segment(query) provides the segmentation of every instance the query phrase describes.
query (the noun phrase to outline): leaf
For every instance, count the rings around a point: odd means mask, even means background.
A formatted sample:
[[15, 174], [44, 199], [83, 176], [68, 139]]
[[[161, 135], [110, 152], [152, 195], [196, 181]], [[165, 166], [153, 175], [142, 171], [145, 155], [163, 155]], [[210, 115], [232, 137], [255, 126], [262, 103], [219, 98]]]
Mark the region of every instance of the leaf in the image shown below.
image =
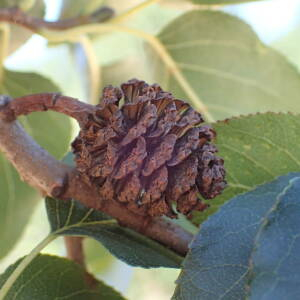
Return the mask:
[[[18, 300], [29, 300], [33, 299], [46, 300], [60, 299], [77, 300], [91, 300], [95, 299], [120, 300], [125, 300], [122, 296], [112, 288], [99, 281], [95, 282], [95, 286], [91, 287], [86, 281], [86, 273], [82, 267], [72, 261], [59, 257], [47, 255], [38, 255], [19, 277], [3, 300], [7, 300], [11, 299]], [[0, 288], [10, 275], [16, 268], [22, 259], [19, 260], [19, 261], [9, 267], [0, 277]]]
[[300, 172], [281, 177], [270, 183], [263, 185], [252, 191], [236, 197], [222, 207], [219, 212], [210, 217], [202, 226], [199, 233], [191, 244], [190, 251], [184, 262], [183, 270], [177, 282], [177, 286], [173, 299], [179, 300], [188, 299], [225, 299], [243, 299], [290, 300], [297, 299], [300, 293], [300, 263], [299, 258], [300, 244], [299, 239], [300, 217], [300, 204], [299, 200], [300, 188]]
[[11, 7], [19, 6], [21, 2], [25, 1], [23, 0], [0, 0], [0, 8], [4, 8]]
[[97, 274], [97, 276], [100, 274], [104, 274], [110, 270], [114, 265], [116, 261], [116, 258], [109, 253], [104, 246], [95, 240], [91, 238], [85, 238], [83, 241], [83, 249], [85, 256], [85, 261], [87, 270], [93, 274]]
[[[104, 77], [102, 81], [104, 81], [104, 86], [108, 84], [114, 84], [119, 85], [131, 78], [137, 77], [147, 81], [149, 74], [149, 68], [146, 63], [145, 52], [143, 46], [143, 40], [139, 37], [126, 33], [114, 32], [106, 35], [93, 34], [91, 35], [96, 56], [98, 57], [98, 61], [101, 66], [105, 68], [102, 73]], [[162, 3], [150, 5], [140, 10], [129, 18], [123, 20], [122, 23], [126, 27], [153, 34], [156, 34], [173, 19], [184, 12], [184, 8], [180, 8], [172, 9], [166, 6], [165, 0]], [[105, 4], [114, 9], [116, 16], [120, 15], [134, 7], [132, 1], [106, 1]], [[127, 45], [120, 51], [119, 49], [120, 45]], [[108, 81], [104, 80], [108, 77], [110, 77]], [[175, 0], [171, 0], [173, 4]], [[135, 1], [137, 5], [139, 3]], [[131, 66], [137, 66], [134, 68]]]
[[[166, 64], [159, 59], [163, 56], [161, 50], [154, 54], [153, 50], [148, 52], [149, 71], [153, 70], [156, 81], [162, 85], [164, 89], [172, 92], [178, 97], [184, 99], [191, 99], [189, 89], [195, 92], [194, 101], [198, 103], [202, 101], [206, 106], [210, 114], [216, 119], [222, 119], [230, 116], [254, 112], [275, 111], [287, 111], [300, 112], [300, 103], [297, 98], [300, 93], [300, 78], [296, 68], [289, 64], [285, 58], [275, 51], [263, 44], [249, 26], [236, 17], [217, 11], [193, 11], [187, 13], [171, 22], [158, 36], [158, 40], [179, 70], [179, 75], [174, 68], [166, 68]], [[178, 76], [182, 76], [179, 81]]]
[[[4, 257], [12, 248], [22, 233], [28, 221], [39, 196], [35, 191], [22, 181], [17, 173], [10, 163], [0, 153], [0, 188], [1, 192], [0, 197], [0, 238], [1, 242], [0, 249], [0, 258]], [[27, 117], [21, 118], [26, 131], [35, 138], [39, 144], [46, 148], [50, 153], [59, 158], [62, 156], [69, 146], [71, 131], [71, 126], [70, 122], [65, 116], [50, 112], [43, 112], [41, 113], [34, 113]], [[13, 97], [34, 93], [43, 92], [56, 92], [60, 89], [55, 86], [52, 82], [41, 76], [33, 73], [23, 73], [6, 71], [3, 84], [0, 88], [0, 93], [8, 94]]]
[[300, 54], [298, 44], [294, 42], [296, 41], [300, 34], [300, 29], [299, 24], [297, 27], [293, 29], [285, 35], [280, 37], [279, 39], [273, 42], [272, 43], [272, 47], [284, 54], [287, 58], [297, 66], [299, 71], [300, 65]]
[[157, 267], [179, 268], [183, 257], [181, 257], [156, 242], [149, 239], [127, 228], [119, 226], [116, 221], [98, 211], [86, 208], [78, 202], [73, 200], [68, 202], [58, 200], [50, 198], [46, 198], [46, 206], [52, 233], [58, 235], [70, 235], [91, 237], [101, 243], [116, 257], [130, 265], [144, 267], [144, 268]]
[[228, 186], [222, 194], [214, 199], [206, 201], [212, 206], [205, 211], [200, 213], [196, 213], [193, 222], [198, 224], [204, 221], [207, 217], [215, 212], [224, 202], [241, 193], [249, 191], [259, 185], [270, 181], [281, 175], [296, 171], [300, 171], [300, 146], [298, 142], [300, 129], [300, 115], [285, 114], [265, 113], [266, 114], [249, 115], [218, 122], [212, 125], [217, 133], [217, 139], [215, 143], [219, 151], [218, 155], [224, 159]]

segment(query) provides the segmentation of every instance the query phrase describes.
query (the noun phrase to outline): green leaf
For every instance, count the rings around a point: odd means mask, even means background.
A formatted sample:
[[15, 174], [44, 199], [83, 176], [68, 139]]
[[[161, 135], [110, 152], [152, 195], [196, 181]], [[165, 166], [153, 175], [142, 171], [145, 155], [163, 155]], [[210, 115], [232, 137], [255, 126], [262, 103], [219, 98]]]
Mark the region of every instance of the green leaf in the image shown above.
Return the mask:
[[299, 70], [300, 66], [300, 55], [298, 43], [295, 42], [298, 38], [300, 35], [300, 29], [299, 24], [297, 27], [293, 29], [285, 35], [280, 37], [279, 39], [273, 42], [272, 43], [272, 47], [284, 54], [286, 57], [298, 67]]
[[26, 11], [30, 10], [34, 7], [36, 0], [0, 0], [0, 8], [15, 7], [19, 7], [22, 11]]
[[0, 8], [4, 8], [11, 7], [20, 6], [20, 2], [21, 3], [25, 0], [0, 0]]
[[207, 217], [213, 213], [225, 202], [238, 194], [249, 191], [259, 185], [270, 181], [281, 175], [300, 170], [300, 147], [299, 143], [300, 121], [300, 115], [285, 114], [265, 113], [266, 114], [249, 115], [218, 122], [212, 125], [217, 133], [217, 139], [215, 143], [219, 150], [219, 156], [223, 158], [225, 162], [225, 168], [227, 173], [226, 178], [228, 182], [228, 186], [222, 194], [214, 199], [207, 201], [212, 206], [205, 211], [200, 213], [196, 213], [193, 222], [198, 224], [204, 221]]
[[4, 257], [13, 247], [22, 233], [26, 224], [28, 222], [37, 201], [38, 194], [21, 181], [17, 172], [11, 164], [6, 160], [2, 154], [0, 154], [0, 192], [1, 190], [0, 199], [0, 238], [1, 242], [0, 249], [0, 259]]
[[[17, 300], [33, 300], [37, 299], [42, 300], [65, 299], [72, 300], [91, 300], [95, 299], [120, 300], [125, 300], [122, 296], [112, 288], [100, 281], [96, 281], [94, 286], [90, 287], [86, 281], [86, 274], [83, 268], [72, 261], [59, 257], [47, 255], [38, 255], [24, 271], [14, 284], [11, 289], [3, 300], [8, 300], [12, 299]], [[22, 259], [19, 260], [19, 261], [9, 267], [0, 277], [0, 288], [7, 279], [16, 268]]]
[[93, 274], [104, 274], [110, 270], [114, 265], [116, 261], [116, 258], [109, 253], [104, 246], [95, 240], [91, 238], [85, 238], [83, 241], [83, 246], [85, 257], [85, 262], [88, 270]]
[[[172, 92], [178, 97], [184, 99], [192, 99], [188, 95], [188, 88], [195, 92], [194, 102], [203, 102], [212, 116], [216, 119], [222, 119], [230, 116], [255, 112], [274, 111], [287, 111], [300, 112], [300, 103], [298, 98], [300, 93], [300, 76], [296, 69], [281, 55], [272, 49], [264, 45], [250, 27], [238, 18], [218, 11], [192, 11], [176, 19], [163, 29], [158, 38], [182, 75], [180, 80], [174, 68], [166, 68], [166, 64], [158, 59], [162, 53], [150, 51], [148, 59], [149, 66], [154, 72], [155, 80], [162, 85], [164, 89]], [[186, 82], [184, 86], [183, 78]]]
[[177, 286], [173, 299], [179, 300], [190, 299], [223, 299], [282, 300], [280, 299], [291, 300], [297, 299], [300, 293], [300, 262], [299, 258], [300, 246], [299, 232], [300, 224], [300, 204], [299, 200], [300, 188], [300, 172], [281, 177], [270, 183], [263, 185], [252, 191], [236, 197], [222, 207], [219, 212], [210, 217], [201, 227], [200, 231], [191, 245], [189, 254], [184, 262], [183, 270], [177, 282]]
[[127, 228], [119, 226], [116, 221], [98, 211], [86, 208], [78, 202], [73, 200], [68, 202], [50, 198], [46, 198], [46, 206], [52, 233], [58, 235], [64, 235], [85, 236], [93, 238], [104, 245], [116, 257], [130, 265], [144, 267], [144, 268], [157, 267], [179, 268], [183, 258], [175, 254], [175, 253], [159, 244]]
[[[12, 248], [22, 233], [27, 223], [39, 196], [35, 191], [22, 181], [17, 173], [10, 163], [0, 153], [0, 188], [1, 192], [0, 197], [0, 238], [1, 242], [0, 251], [0, 258], [4, 257]], [[33, 136], [41, 146], [47, 149], [50, 153], [59, 158], [64, 154], [69, 146], [71, 131], [71, 123], [65, 116], [50, 112], [44, 112], [40, 113], [34, 113], [26, 117], [20, 118], [27, 132]], [[6, 71], [3, 84], [0, 88], [0, 92], [15, 97], [33, 93], [44, 92], [56, 92], [60, 90], [52, 82], [37, 74]]]

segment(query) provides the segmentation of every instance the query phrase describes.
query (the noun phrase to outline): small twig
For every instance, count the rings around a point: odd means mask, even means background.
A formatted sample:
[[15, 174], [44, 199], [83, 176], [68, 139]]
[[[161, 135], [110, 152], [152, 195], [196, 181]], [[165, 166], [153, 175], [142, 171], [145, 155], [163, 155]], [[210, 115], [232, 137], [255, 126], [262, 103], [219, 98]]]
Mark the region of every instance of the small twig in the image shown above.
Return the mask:
[[46, 21], [42, 19], [30, 16], [24, 13], [20, 8], [16, 7], [12, 7], [8, 8], [0, 8], [0, 21], [4, 21], [23, 26], [33, 31], [38, 31], [43, 28], [46, 28], [52, 30], [63, 30], [77, 26], [94, 23], [98, 23], [103, 22], [109, 19], [113, 16], [114, 12], [111, 8], [107, 7], [102, 7], [101, 9], [90, 15], [82, 16], [60, 20], [54, 22]]
[[79, 264], [83, 267], [85, 268], [85, 261], [83, 247], [83, 237], [69, 236], [65, 236], [64, 239], [66, 247], [67, 252], [67, 256], [69, 259], [74, 261]]
[[96, 288], [98, 284], [97, 280], [86, 270], [85, 258], [84, 254], [83, 243], [84, 238], [83, 237], [71, 236], [65, 236], [64, 239], [65, 244], [67, 252], [67, 257], [71, 260], [72, 260], [82, 266], [85, 271], [85, 279], [87, 284], [92, 288]]
[[33, 112], [50, 110], [62, 113], [71, 117], [77, 120], [80, 126], [84, 126], [87, 121], [88, 114], [92, 114], [96, 108], [92, 105], [79, 101], [77, 99], [65, 96], [63, 96], [58, 93], [45, 93], [41, 94], [37, 94], [20, 97], [13, 100], [8, 103], [4, 106], [0, 107], [0, 114], [2, 110], [3, 119], [5, 117], [11, 120], [15, 119], [19, 116], [29, 114]]
[[179, 254], [184, 255], [187, 253], [189, 244], [193, 236], [177, 225], [169, 221], [159, 218], [152, 218], [145, 229], [145, 218], [130, 211], [118, 201], [107, 201], [100, 197], [97, 188], [86, 184], [76, 169], [69, 167], [53, 158], [47, 151], [42, 148], [27, 134], [18, 122], [13, 120], [15, 117], [37, 111], [53, 110], [73, 117], [84, 125], [87, 120], [87, 115], [95, 110], [94, 106], [83, 103], [75, 99], [57, 94], [39, 94], [19, 98], [11, 100], [6, 97], [0, 97], [0, 150], [4, 152], [6, 156], [15, 166], [24, 180], [47, 195], [66, 200], [71, 199], [76, 199], [88, 207], [100, 210], [118, 220], [121, 225], [128, 227], [149, 237], [172, 249]]

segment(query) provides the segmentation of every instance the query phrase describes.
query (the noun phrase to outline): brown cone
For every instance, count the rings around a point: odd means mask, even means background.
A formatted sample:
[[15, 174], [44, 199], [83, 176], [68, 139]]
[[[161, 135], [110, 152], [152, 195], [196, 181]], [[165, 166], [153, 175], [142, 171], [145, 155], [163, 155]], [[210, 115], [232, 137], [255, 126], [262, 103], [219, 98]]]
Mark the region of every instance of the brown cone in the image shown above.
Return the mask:
[[[82, 129], [72, 145], [78, 170], [89, 184], [99, 186], [99, 192], [105, 199], [120, 202], [133, 212], [143, 215], [177, 217], [171, 205], [176, 204], [176, 210], [188, 216], [194, 210], [204, 210], [207, 205], [200, 201], [199, 194], [206, 199], [211, 199], [221, 193], [225, 186], [223, 160], [215, 156], [216, 147], [209, 142], [216, 136], [214, 130], [209, 126], [198, 127], [203, 121], [202, 116], [186, 103], [173, 97], [171, 93], [164, 92], [158, 85], [149, 85], [144, 82], [135, 79], [121, 85], [121, 89], [109, 86], [104, 89], [102, 101], [95, 114], [89, 116], [89, 122]], [[124, 105], [118, 104], [124, 98]]]

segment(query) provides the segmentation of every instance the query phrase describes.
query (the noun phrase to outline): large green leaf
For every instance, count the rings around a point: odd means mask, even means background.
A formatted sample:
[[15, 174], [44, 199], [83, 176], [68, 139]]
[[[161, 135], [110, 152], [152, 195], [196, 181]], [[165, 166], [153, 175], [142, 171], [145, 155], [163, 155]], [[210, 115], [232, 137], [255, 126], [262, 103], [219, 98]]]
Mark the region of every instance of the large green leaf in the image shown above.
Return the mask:
[[174, 67], [166, 69], [166, 64], [158, 58], [164, 57], [162, 50], [155, 52], [149, 50], [149, 69], [152, 68], [157, 82], [180, 98], [189, 99], [192, 90], [195, 94], [193, 98], [195, 102], [202, 101], [207, 107], [211, 115], [216, 119], [221, 119], [235, 115], [255, 112], [270, 111], [287, 111], [300, 112], [300, 76], [296, 69], [281, 55], [263, 44], [249, 26], [236, 17], [217, 11], [192, 11], [174, 20], [158, 35], [158, 39], [179, 70], [179, 76]]
[[299, 257], [300, 247], [299, 231], [300, 225], [300, 172], [280, 177], [274, 181], [259, 187], [255, 190], [239, 196], [224, 205], [219, 212], [210, 217], [201, 227], [200, 231], [191, 245], [189, 254], [184, 262], [183, 270], [177, 282], [178, 285], [173, 298], [177, 300], [192, 299], [201, 299], [205, 300], [226, 299], [279, 300], [283, 299], [288, 300], [299, 299], [300, 291], [300, 261]]
[[66, 202], [50, 198], [46, 198], [46, 203], [47, 211], [52, 233], [58, 235], [64, 235], [85, 236], [93, 238], [104, 245], [113, 255], [131, 265], [147, 268], [154, 267], [162, 267], [179, 268], [183, 257], [180, 257], [170, 250], [155, 242], [129, 229], [119, 226], [116, 221], [100, 212], [85, 207], [76, 201], [72, 201]]
[[[24, 271], [14, 284], [11, 289], [3, 300], [52, 300], [56, 299], [81, 300], [97, 300], [101, 299], [114, 300], [123, 300], [125, 299], [117, 292], [110, 287], [99, 281], [96, 281], [94, 286], [89, 286], [86, 280], [86, 274], [82, 267], [72, 261], [59, 257], [47, 255], [38, 255]], [[0, 277], [0, 288], [15, 269], [21, 261], [20, 259], [19, 261], [9, 267]]]
[[224, 159], [227, 176], [228, 186], [222, 194], [216, 198], [207, 202], [212, 206], [202, 213], [197, 213], [194, 219], [194, 223], [200, 223], [213, 213], [225, 202], [236, 195], [250, 190], [261, 184], [268, 182], [281, 175], [296, 171], [300, 172], [300, 147], [299, 142], [300, 134], [300, 115], [285, 114], [265, 113], [266, 114], [249, 115], [218, 122], [213, 125], [217, 133], [216, 145], [220, 151], [218, 155]]
[[[0, 238], [1, 242], [0, 249], [0, 258], [4, 256], [11, 249], [20, 236], [30, 216], [38, 198], [37, 193], [25, 183], [21, 181], [19, 176], [15, 170], [2, 154], [0, 157], [0, 188], [1, 192], [0, 197]], [[33, 113], [27, 117], [21, 118], [22, 122], [28, 133], [32, 135], [39, 143], [55, 156], [59, 159], [66, 151], [70, 143], [71, 126], [70, 122], [65, 116], [50, 112], [44, 112], [40, 113]], [[60, 89], [55, 86], [52, 82], [39, 75], [31, 73], [22, 73], [6, 71], [3, 84], [0, 87], [0, 92], [15, 97], [33, 93], [44, 92], [56, 92]]]

